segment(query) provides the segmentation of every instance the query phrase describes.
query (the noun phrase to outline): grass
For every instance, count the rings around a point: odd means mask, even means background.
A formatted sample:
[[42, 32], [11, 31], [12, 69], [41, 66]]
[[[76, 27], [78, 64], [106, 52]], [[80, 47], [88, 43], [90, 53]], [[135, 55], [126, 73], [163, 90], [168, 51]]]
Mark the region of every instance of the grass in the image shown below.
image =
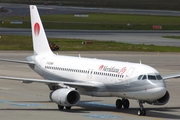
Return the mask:
[[[81, 17], [74, 17], [74, 15], [42, 15], [41, 17], [45, 28], [48, 29], [66, 29], [95, 30], [145, 30], [151, 30], [153, 25], [161, 25], [163, 30], [180, 30], [180, 17], [170, 16], [162, 16], [142, 15], [133, 15], [115, 14], [95, 13], [91, 13], [87, 15], [89, 15], [90, 16], [85, 18]], [[30, 28], [30, 20], [29, 16], [14, 16], [12, 17], [2, 17], [1, 16], [0, 21], [23, 21], [23, 24], [19, 25], [11, 24], [0, 24], [0, 27], [15, 28]], [[126, 24], [130, 23], [130, 25]]]
[[163, 36], [161, 37], [168, 38], [179, 39], [180, 41], [180, 36]]
[[[78, 39], [72, 39], [54, 38], [49, 38], [49, 41], [53, 42], [57, 45], [60, 46], [60, 50], [63, 51], [132, 51], [157, 52], [180, 52], [180, 47], [161, 46], [149, 45], [145, 45], [141, 44], [141, 45], [128, 44], [119, 42], [107, 41], [100, 41], [92, 40], [93, 44], [82, 44], [82, 42], [86, 42], [88, 40]], [[32, 50], [32, 41], [30, 36], [17, 36], [9, 35], [5, 35], [0, 38], [0, 50]]]
[[6, 35], [2, 35], [0, 39], [0, 50], [32, 50], [32, 42], [31, 37], [21, 36]]
[[50, 15], [42, 16], [42, 20], [45, 21], [63, 22], [72, 23], [70, 22], [92, 23], [102, 23], [107, 24], [105, 23], [121, 24], [125, 24], [129, 23], [136, 24], [170, 24], [180, 24], [180, 17], [167, 16], [163, 16], [147, 15], [143, 15], [125, 14], [117, 14], [99, 13], [91, 13], [90, 12], [89, 17], [81, 18], [83, 17], [74, 17], [74, 15]]

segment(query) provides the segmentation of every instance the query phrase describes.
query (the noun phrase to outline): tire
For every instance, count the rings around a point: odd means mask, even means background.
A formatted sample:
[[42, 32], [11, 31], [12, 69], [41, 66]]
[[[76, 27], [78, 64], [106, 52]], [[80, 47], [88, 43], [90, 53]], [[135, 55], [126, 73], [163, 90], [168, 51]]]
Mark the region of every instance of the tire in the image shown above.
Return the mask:
[[138, 116], [140, 116], [142, 115], [142, 110], [140, 109], [138, 109], [138, 114], [137, 112]]
[[122, 100], [121, 99], [117, 99], [116, 102], [116, 107], [117, 109], [121, 109], [123, 104]]
[[124, 99], [122, 100], [124, 109], [128, 109], [130, 105], [130, 103], [128, 99]]
[[146, 114], [146, 110], [144, 108], [143, 110], [139, 109], [138, 112], [138, 116], [145, 116]]
[[66, 106], [66, 109], [69, 110], [71, 109], [71, 106]]
[[64, 108], [64, 106], [58, 105], [58, 109], [61, 110], [65, 109]]
[[147, 110], [143, 109], [143, 114], [141, 115], [146, 116], [146, 111]]

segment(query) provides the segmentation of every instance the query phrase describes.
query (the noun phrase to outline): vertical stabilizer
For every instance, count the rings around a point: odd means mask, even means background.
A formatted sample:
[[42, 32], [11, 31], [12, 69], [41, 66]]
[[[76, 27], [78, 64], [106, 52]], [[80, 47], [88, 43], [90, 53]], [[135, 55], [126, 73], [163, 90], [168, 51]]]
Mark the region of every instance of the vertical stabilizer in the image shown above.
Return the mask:
[[36, 6], [34, 5], [30, 5], [30, 9], [31, 23], [32, 34], [33, 44], [34, 54], [53, 54], [49, 46], [49, 44], [44, 30], [39, 14]]

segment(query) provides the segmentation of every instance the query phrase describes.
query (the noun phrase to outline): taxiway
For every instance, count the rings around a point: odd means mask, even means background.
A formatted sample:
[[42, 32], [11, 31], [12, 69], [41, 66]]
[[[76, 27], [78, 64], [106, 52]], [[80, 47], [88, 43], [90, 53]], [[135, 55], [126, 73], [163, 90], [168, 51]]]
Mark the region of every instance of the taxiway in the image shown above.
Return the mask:
[[[47, 86], [43, 84], [38, 83], [26, 84], [16, 81], [0, 80], [0, 113], [1, 119], [8, 120], [19, 120], [23, 119], [30, 120], [46, 120], [53, 119], [76, 120], [81, 120], [88, 119], [86, 120], [99, 119], [128, 120], [132, 120], [136, 119], [141, 120], [176, 120], [180, 119], [180, 105], [179, 101], [180, 97], [179, 93], [180, 89], [180, 79], [173, 79], [171, 80], [167, 80], [166, 83], [171, 96], [170, 100], [167, 105], [161, 106], [153, 106], [146, 104], [144, 106], [147, 110], [147, 116], [137, 116], [138, 103], [134, 100], [130, 100], [130, 108], [126, 110], [123, 109], [119, 110], [116, 109], [114, 104], [117, 98], [101, 98], [95, 97], [81, 96], [81, 101], [78, 105], [73, 107], [70, 111], [65, 110], [63, 111], [59, 111], [56, 104], [49, 101], [49, 90]], [[180, 53], [156, 53], [130, 52], [75, 52], [77, 51], [69, 52], [65, 52], [59, 51], [59, 54], [68, 55], [78, 56], [79, 53], [81, 54], [81, 57], [88, 57], [95, 58], [116, 60], [120, 61], [135, 62], [139, 62], [140, 59], [142, 63], [150, 65], [155, 68], [163, 75], [171, 74], [180, 72]], [[42, 78], [31, 70], [27, 65], [15, 63], [0, 62], [0, 75], [21, 77], [32, 78]], [[29, 51], [0, 51], [0, 57], [3, 58], [25, 60], [26, 56], [33, 54], [33, 52]]]

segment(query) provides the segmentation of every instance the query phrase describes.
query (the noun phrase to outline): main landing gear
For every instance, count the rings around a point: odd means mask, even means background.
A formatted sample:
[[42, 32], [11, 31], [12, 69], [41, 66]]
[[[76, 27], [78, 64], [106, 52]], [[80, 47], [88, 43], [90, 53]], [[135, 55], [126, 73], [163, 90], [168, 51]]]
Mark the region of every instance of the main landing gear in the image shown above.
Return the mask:
[[[117, 99], [116, 102], [116, 107], [117, 109], [121, 109], [123, 106], [124, 109], [128, 109], [130, 105], [130, 103], [128, 99], [123, 98], [121, 101], [121, 99]], [[146, 115], [146, 111], [143, 106], [144, 101], [143, 103], [143, 101], [138, 101], [139, 103], [140, 109], [139, 109], [137, 114], [140, 116], [145, 116]]]
[[141, 116], [145, 116], [146, 115], [146, 111], [143, 106], [143, 101], [139, 101], [140, 110], [139, 108], [138, 113], [138, 115]]
[[129, 100], [124, 98], [121, 100], [122, 99], [117, 99], [116, 102], [116, 108], [121, 109], [123, 105], [124, 110], [125, 109], [128, 109], [130, 105]]
[[[58, 105], [58, 109], [61, 110], [65, 109], [64, 108], [64, 106]], [[66, 106], [65, 108], [68, 110], [72, 109], [71, 108], [71, 106]]]

